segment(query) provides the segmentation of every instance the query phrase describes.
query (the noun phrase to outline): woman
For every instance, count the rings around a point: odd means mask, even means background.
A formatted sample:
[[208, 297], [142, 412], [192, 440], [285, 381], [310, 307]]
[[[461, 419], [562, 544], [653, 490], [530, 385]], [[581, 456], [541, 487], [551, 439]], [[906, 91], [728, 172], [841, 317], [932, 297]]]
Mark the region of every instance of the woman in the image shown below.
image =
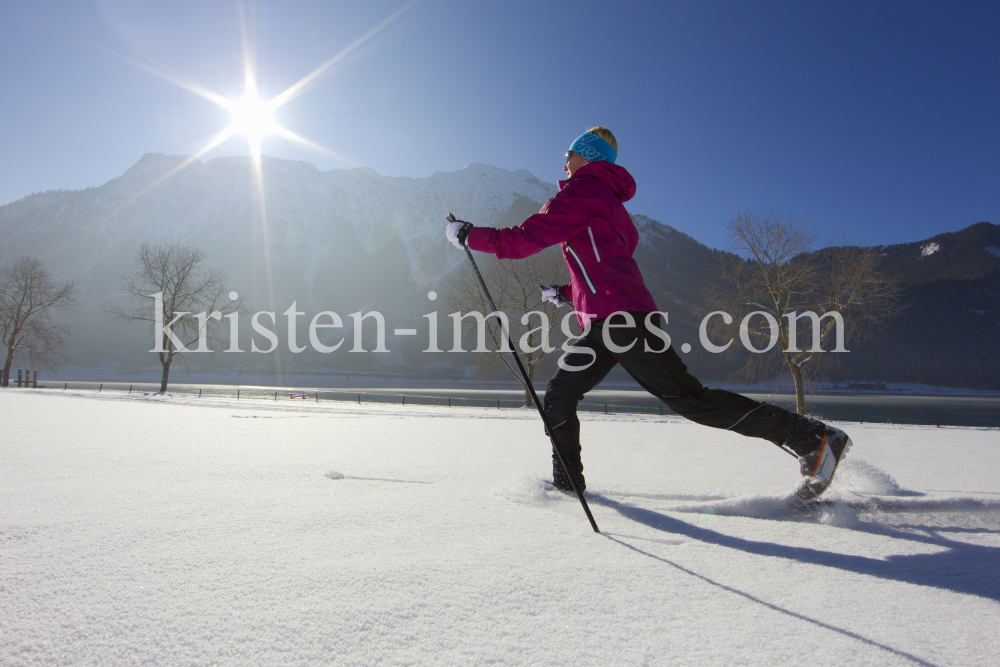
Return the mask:
[[[595, 126], [573, 141], [566, 155], [566, 180], [559, 182], [560, 192], [518, 227], [499, 229], [480, 227], [459, 220], [448, 225], [447, 236], [456, 246], [496, 254], [499, 259], [520, 259], [559, 243], [571, 275], [571, 284], [543, 290], [543, 299], [559, 305], [572, 301], [584, 334], [565, 357], [545, 392], [545, 410], [556, 442], [582, 490], [585, 486], [576, 409], [579, 401], [619, 363], [644, 388], [680, 415], [697, 423], [771, 441], [799, 458], [803, 478], [795, 492], [801, 499], [812, 499], [825, 491], [851, 442], [844, 431], [725, 390], [707, 389], [691, 374], [673, 349], [665, 345], [659, 313], [632, 256], [638, 243], [638, 233], [623, 204], [635, 195], [636, 183], [627, 170], [616, 164], [618, 144], [609, 129]], [[568, 475], [553, 452], [553, 484], [561, 490], [573, 490]]]

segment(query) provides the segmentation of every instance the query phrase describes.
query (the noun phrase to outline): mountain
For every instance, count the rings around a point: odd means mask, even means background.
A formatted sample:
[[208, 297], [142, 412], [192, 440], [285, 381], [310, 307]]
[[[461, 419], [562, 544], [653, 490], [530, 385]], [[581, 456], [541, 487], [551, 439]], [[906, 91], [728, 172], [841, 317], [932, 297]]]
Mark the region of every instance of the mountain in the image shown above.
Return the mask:
[[845, 357], [840, 379], [862, 379], [984, 389], [1000, 389], [1000, 225], [980, 222], [958, 232], [941, 234], [920, 242], [887, 246], [881, 249], [882, 269], [899, 280], [903, 288], [902, 299], [905, 309], [890, 325], [890, 335], [867, 342]]
[[668, 313], [668, 329], [675, 347], [688, 343], [692, 346], [691, 351], [684, 355], [684, 361], [701, 380], [722, 380], [742, 366], [745, 360], [727, 355], [713, 355], [704, 350], [699, 341], [699, 325], [706, 312], [703, 307], [705, 286], [710, 283], [726, 252], [712, 249], [680, 231], [640, 214], [632, 214], [632, 218], [640, 234], [640, 243], [634, 255], [643, 275], [646, 284], [660, 309]]
[[[427, 355], [427, 313], [440, 308], [439, 347], [450, 348], [450, 324], [442, 301], [429, 301], [428, 292], [446, 290], [448, 276], [466, 260], [443, 238], [444, 216], [449, 212], [480, 225], [503, 227], [519, 224], [557, 190], [524, 170], [510, 171], [479, 163], [454, 172], [437, 172], [426, 178], [389, 178], [366, 168], [320, 172], [311, 164], [262, 156], [263, 196], [250, 158], [229, 157], [203, 162], [180, 156], [147, 154], [120, 177], [93, 189], [38, 193], [0, 207], [0, 234], [3, 260], [26, 254], [41, 260], [57, 277], [75, 280], [81, 286], [82, 304], [72, 317], [72, 335], [66, 350], [72, 364], [88, 366], [152, 366], [149, 331], [105, 321], [98, 305], [114, 296], [122, 273], [129, 272], [132, 255], [140, 243], [182, 243], [203, 249], [210, 265], [224, 268], [233, 287], [250, 300], [252, 309], [276, 312], [280, 354], [191, 355], [190, 363], [202, 370], [237, 368], [270, 376], [280, 369], [332, 373], [363, 370], [445, 375], [463, 374], [471, 365], [458, 354]], [[905, 309], [888, 337], [855, 346], [833, 378], [996, 388], [1000, 345], [1000, 226], [981, 222], [963, 231], [881, 249], [884, 269], [903, 281]], [[704, 288], [723, 253], [647, 216], [632, 214], [641, 239], [635, 255], [655, 301], [669, 314], [668, 330], [675, 344], [690, 343], [693, 348], [683, 359], [703, 380], [723, 380], [739, 361], [706, 353], [697, 342]], [[344, 350], [328, 355], [288, 353], [283, 313], [294, 301], [305, 316], [299, 319], [299, 341], [312, 315], [325, 310], [337, 311], [349, 330], [351, 312], [377, 310], [385, 315], [389, 354], [352, 354]], [[416, 337], [394, 337], [394, 328], [417, 328]], [[248, 338], [250, 326], [244, 321], [240, 333]]]
[[[387, 330], [419, 324], [419, 314], [433, 309], [425, 296], [465, 259], [443, 237], [444, 217], [449, 211], [478, 223], [505, 226], [518, 223], [556, 191], [524, 170], [512, 172], [481, 164], [420, 179], [387, 177], [365, 168], [321, 172], [308, 163], [262, 157], [263, 208], [250, 158], [218, 158], [205, 163], [196, 161], [166, 179], [186, 158], [148, 153], [122, 176], [99, 187], [74, 192], [56, 191], [32, 195], [0, 208], [0, 228], [6, 257], [29, 254], [41, 260], [54, 274], [80, 283], [84, 302], [73, 320], [73, 335], [68, 351], [73, 363], [104, 365], [109, 363], [150, 364], [148, 334], [104, 322], [98, 304], [114, 295], [121, 274], [128, 271], [133, 253], [140, 244], [181, 242], [205, 250], [210, 264], [224, 268], [231, 284], [250, 300], [254, 310], [275, 311], [279, 316], [293, 302], [309, 316], [327, 309], [345, 315], [360, 310], [378, 310], [386, 316]], [[341, 355], [338, 364], [389, 363], [366, 355]], [[298, 363], [286, 355], [285, 368]]]

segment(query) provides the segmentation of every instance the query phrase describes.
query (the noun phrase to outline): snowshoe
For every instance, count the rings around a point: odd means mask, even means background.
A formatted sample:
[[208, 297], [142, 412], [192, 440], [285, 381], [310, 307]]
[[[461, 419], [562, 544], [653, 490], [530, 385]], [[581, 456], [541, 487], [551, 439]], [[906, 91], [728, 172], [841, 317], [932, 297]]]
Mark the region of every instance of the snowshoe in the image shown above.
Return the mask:
[[[559, 461], [557, 457], [553, 453], [553, 479], [552, 483], [553, 487], [561, 491], [573, 493], [574, 489], [568, 475]], [[569, 464], [574, 467], [578, 467], [575, 473], [575, 478], [581, 492], [586, 489], [586, 482], [582, 470], [583, 468], [582, 463], [576, 462]]]
[[820, 445], [817, 449], [803, 456], [799, 457], [800, 469], [803, 478], [794, 494], [802, 500], [811, 500], [816, 498], [820, 495], [829, 487], [839, 463], [845, 456], [852, 443], [848, 435], [841, 430], [831, 427], [827, 427]]

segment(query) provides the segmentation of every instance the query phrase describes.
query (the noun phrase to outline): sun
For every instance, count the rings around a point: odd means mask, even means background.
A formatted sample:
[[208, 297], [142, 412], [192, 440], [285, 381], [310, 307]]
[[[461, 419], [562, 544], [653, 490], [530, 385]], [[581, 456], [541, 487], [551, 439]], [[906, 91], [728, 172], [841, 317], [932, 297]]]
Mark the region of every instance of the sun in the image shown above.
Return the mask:
[[270, 107], [251, 92], [231, 105], [230, 110], [232, 115], [231, 126], [235, 132], [243, 134], [253, 143], [258, 143], [263, 136], [276, 132], [278, 127]]
[[246, 137], [254, 163], [258, 184], [262, 193], [263, 181], [260, 150], [262, 137], [272, 134], [335, 158], [352, 166], [358, 166], [342, 156], [301, 136], [278, 124], [273, 115], [274, 111], [302, 93], [315, 83], [320, 76], [390, 24], [416, 4], [420, 0], [411, 0], [338, 53], [278, 95], [268, 100], [261, 100], [257, 93], [256, 60], [255, 49], [247, 28], [242, 2], [238, 5], [243, 49], [245, 92], [241, 98], [235, 99], [225, 97], [181, 76], [151, 65], [132, 61], [135, 65], [213, 102], [228, 110], [231, 115], [230, 123], [208, 139], [206, 143], [143, 190], [143, 192], [153, 189], [232, 137], [241, 134]]
[[[242, 134], [248, 142], [256, 193], [258, 217], [263, 244], [265, 281], [270, 299], [271, 310], [275, 310], [275, 293], [270, 260], [270, 250], [261, 145], [262, 138], [272, 134], [333, 157], [353, 167], [357, 165], [334, 152], [307, 139], [278, 124], [273, 116], [273, 112], [315, 84], [319, 77], [414, 6], [420, 0], [412, 0], [294, 84], [269, 100], [261, 100], [257, 93], [256, 50], [248, 32], [242, 1], [238, 4], [243, 52], [245, 91], [240, 99], [228, 98], [182, 76], [149, 64], [125, 59], [157, 76], [188, 90], [224, 108], [231, 114], [230, 123], [212, 136], [205, 144], [132, 196], [137, 198], [153, 190], [198, 160], [207, 153], [238, 134]], [[277, 370], [280, 378], [281, 368], [278, 362]]]

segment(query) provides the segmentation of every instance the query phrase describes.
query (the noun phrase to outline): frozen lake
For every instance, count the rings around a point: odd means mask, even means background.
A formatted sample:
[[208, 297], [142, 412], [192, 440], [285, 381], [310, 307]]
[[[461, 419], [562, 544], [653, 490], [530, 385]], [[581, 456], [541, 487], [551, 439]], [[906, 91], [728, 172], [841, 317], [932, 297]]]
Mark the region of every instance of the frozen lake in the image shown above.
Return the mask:
[[[809, 413], [824, 419], [859, 422], [960, 426], [1000, 427], [1000, 397], [863, 394], [806, 396]], [[403, 395], [413, 403], [447, 404], [449, 398], [455, 399], [452, 404], [485, 407], [500, 401], [503, 407], [514, 407], [522, 401], [523, 391], [511, 388], [480, 388], [473, 384], [429, 382], [391, 383], [369, 380], [337, 383], [335, 378], [323, 385], [304, 383], [288, 386], [172, 382], [169, 390], [180, 393], [203, 393], [235, 396], [238, 386], [244, 396], [264, 396], [278, 392], [278, 398], [287, 398], [289, 392], [319, 393], [320, 400], [355, 400], [360, 392], [363, 401], [400, 402]], [[641, 390], [625, 388], [598, 388], [587, 395], [580, 410], [604, 412], [638, 411], [669, 415], [671, 411], [656, 398]], [[101, 382], [69, 381], [69, 388], [97, 390], [101, 385], [105, 390], [124, 391], [156, 391], [159, 383]], [[766, 394], [747, 392], [748, 396], [794, 410], [794, 396], [787, 394]], [[62, 387], [64, 382], [52, 379], [48, 386]], [[536, 387], [540, 395], [544, 393], [544, 385]]]

